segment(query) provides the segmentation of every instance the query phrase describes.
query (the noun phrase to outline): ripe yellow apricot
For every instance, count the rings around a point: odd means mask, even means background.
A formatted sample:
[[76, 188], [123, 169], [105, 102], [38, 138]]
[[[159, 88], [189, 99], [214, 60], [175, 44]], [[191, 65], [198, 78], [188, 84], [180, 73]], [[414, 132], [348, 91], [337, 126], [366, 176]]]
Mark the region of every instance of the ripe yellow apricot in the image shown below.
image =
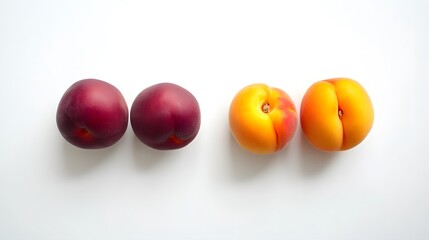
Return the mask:
[[374, 111], [372, 103], [369, 96], [366, 91], [357, 81], [347, 78], [336, 78], [316, 82], [309, 88], [302, 99], [300, 113], [300, 119], [301, 127], [306, 138], [312, 145], [319, 149], [327, 151], [335, 151], [346, 150], [354, 147], [363, 141], [372, 128], [374, 117]]
[[229, 122], [231, 133], [238, 144], [243, 148], [253, 153], [262, 154], [272, 153], [282, 149], [288, 144], [295, 132], [297, 125], [297, 118], [296, 109], [291, 99], [287, 93], [280, 89], [270, 87], [264, 84], [252, 84], [241, 89], [235, 96], [230, 105], [229, 114]]

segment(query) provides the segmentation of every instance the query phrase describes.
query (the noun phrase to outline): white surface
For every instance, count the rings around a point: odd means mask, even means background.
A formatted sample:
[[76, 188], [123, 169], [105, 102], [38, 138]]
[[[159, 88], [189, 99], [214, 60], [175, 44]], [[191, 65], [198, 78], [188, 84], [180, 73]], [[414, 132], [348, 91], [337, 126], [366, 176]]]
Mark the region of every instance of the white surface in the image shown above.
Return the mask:
[[[0, 240], [21, 239], [44, 240], [55, 239], [371, 239], [429, 239], [429, 161], [427, 156], [429, 67], [429, 5], [427, 1], [316, 1], [26, 1], [2, 0], [0, 4], [0, 91], [1, 126], [0, 145]], [[304, 141], [299, 128], [288, 148], [272, 156], [257, 156], [246, 153], [237, 146], [229, 134], [227, 116], [230, 100], [239, 89], [251, 83], [262, 82], [284, 89], [292, 96], [297, 108], [306, 89], [315, 81], [338, 76], [350, 77], [360, 81], [370, 94], [375, 108], [375, 124], [364, 143], [349, 151], [329, 154], [316, 151]], [[75, 81], [91, 77], [110, 82], [120, 89], [130, 106], [135, 96], [144, 88], [162, 81], [174, 82], [190, 90], [199, 100], [202, 112], [202, 123], [199, 135], [190, 145], [178, 151], [162, 152], [149, 149], [136, 140], [130, 126], [124, 137], [113, 147], [104, 150], [88, 151], [78, 149], [65, 142], [58, 132], [55, 121], [56, 107], [64, 91]]]

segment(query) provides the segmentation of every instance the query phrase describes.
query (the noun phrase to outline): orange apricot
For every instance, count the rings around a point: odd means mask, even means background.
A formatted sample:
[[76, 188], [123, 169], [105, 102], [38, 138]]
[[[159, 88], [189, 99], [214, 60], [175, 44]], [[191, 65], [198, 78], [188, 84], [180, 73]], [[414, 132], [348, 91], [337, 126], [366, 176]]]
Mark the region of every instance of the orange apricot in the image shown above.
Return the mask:
[[372, 127], [374, 119], [374, 111], [372, 103], [369, 96], [366, 91], [357, 81], [347, 78], [334, 78], [316, 82], [309, 88], [302, 99], [300, 113], [300, 119], [301, 127], [306, 138], [312, 145], [321, 150], [328, 151], [335, 151], [346, 150], [354, 147], [363, 141], [370, 131]]
[[296, 131], [297, 123], [297, 117], [295, 105], [289, 95], [281, 89], [270, 87], [264, 84], [252, 84], [241, 89], [235, 96], [230, 104], [229, 115], [229, 124], [232, 135], [238, 144], [243, 148], [251, 152], [259, 154], [266, 154], [275, 152], [284, 148], [289, 142]]

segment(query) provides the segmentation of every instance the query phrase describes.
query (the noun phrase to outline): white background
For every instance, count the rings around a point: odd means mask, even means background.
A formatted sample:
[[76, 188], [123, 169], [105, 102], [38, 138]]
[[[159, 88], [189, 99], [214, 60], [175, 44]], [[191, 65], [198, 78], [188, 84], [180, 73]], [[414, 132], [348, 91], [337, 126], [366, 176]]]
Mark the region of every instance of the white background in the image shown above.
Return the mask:
[[[0, 240], [115, 239], [390, 239], [429, 239], [429, 161], [428, 157], [429, 85], [429, 1], [372, 0], [354, 1], [221, 1], [50, 1], [0, 0]], [[227, 121], [229, 104], [236, 92], [248, 84], [260, 82], [287, 90], [299, 110], [301, 97], [313, 82], [331, 77], [349, 77], [358, 80], [370, 94], [375, 108], [375, 122], [372, 130], [362, 144], [349, 151], [334, 153], [319, 152], [306, 143], [299, 128], [287, 149], [270, 156], [252, 155], [239, 148], [230, 135]], [[153, 84], [166, 81], [181, 85], [193, 93], [199, 101], [202, 113], [202, 123], [199, 134], [191, 144], [180, 150], [163, 152], [150, 149], [139, 142], [129, 127], [124, 137], [111, 148], [91, 151], [78, 149], [66, 142], [58, 132], [55, 120], [56, 107], [64, 91], [75, 81], [90, 77], [108, 81], [121, 90], [129, 106], [140, 91]]]

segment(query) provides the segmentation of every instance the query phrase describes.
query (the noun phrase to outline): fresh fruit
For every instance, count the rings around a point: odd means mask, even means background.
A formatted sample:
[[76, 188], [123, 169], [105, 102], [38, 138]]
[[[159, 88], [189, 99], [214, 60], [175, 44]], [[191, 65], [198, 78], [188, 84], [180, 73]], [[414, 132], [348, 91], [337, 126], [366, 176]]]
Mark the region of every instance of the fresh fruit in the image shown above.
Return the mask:
[[68, 88], [62, 97], [57, 108], [56, 119], [58, 128], [61, 134], [67, 141], [76, 146], [81, 148], [90, 149], [104, 148], [112, 145], [118, 141], [124, 134], [127, 128], [128, 122], [128, 110], [126, 102], [123, 96], [116, 87], [106, 82], [95, 79], [85, 79], [76, 82]]
[[251, 152], [259, 154], [266, 154], [275, 152], [284, 148], [290, 141], [296, 131], [297, 123], [297, 117], [295, 105], [287, 93], [280, 89], [268, 86], [264, 84], [253, 84], [243, 88], [236, 94], [231, 103], [229, 111], [229, 123], [231, 132], [237, 143], [243, 148]]
[[372, 103], [369, 96], [363, 87], [357, 81], [346, 78], [335, 78], [316, 82], [306, 92], [301, 102], [300, 119], [302, 129], [305, 136], [308, 141], [317, 148], [326, 151], [333, 151], [346, 150], [354, 147], [363, 141], [372, 128], [374, 117], [374, 111]]
[[181, 148], [189, 144], [197, 135], [199, 131], [201, 118], [200, 113], [200, 108], [197, 100], [189, 91], [182, 87], [171, 83], [160, 83], [149, 87], [140, 92], [134, 101], [131, 108], [130, 118], [132, 129], [139, 140], [148, 146], [160, 150], [168, 150]]

